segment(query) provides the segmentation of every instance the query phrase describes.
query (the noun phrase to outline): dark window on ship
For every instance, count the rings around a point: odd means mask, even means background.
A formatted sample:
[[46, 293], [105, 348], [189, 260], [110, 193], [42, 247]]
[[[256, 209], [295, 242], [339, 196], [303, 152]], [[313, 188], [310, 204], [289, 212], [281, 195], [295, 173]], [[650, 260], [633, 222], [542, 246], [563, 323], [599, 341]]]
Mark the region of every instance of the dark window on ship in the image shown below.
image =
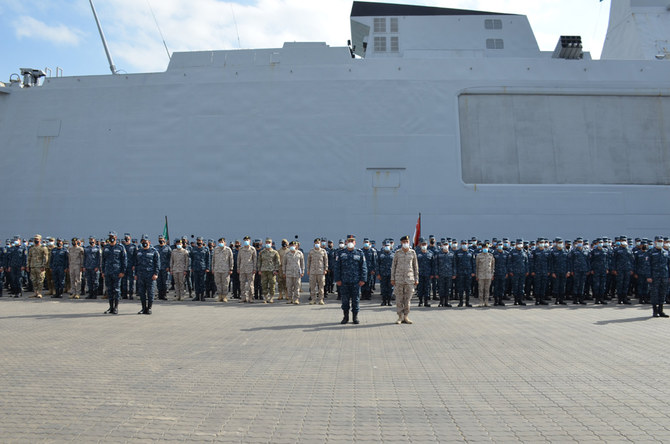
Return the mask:
[[374, 32], [377, 33], [385, 33], [386, 31], [386, 18], [374, 18]]
[[390, 38], [390, 51], [393, 52], [399, 52], [399, 38], [394, 36], [393, 36], [391, 37]]
[[485, 22], [485, 29], [490, 30], [498, 30], [502, 29], [502, 20], [498, 19], [486, 19]]
[[393, 33], [398, 33], [399, 31], [398, 22], [398, 18], [396, 17], [390, 19], [390, 32]]
[[374, 51], [377, 52], [386, 52], [387, 49], [386, 44], [386, 37], [374, 37]]
[[486, 42], [486, 49], [499, 50], [505, 49], [504, 48], [504, 43], [503, 39], [487, 39]]

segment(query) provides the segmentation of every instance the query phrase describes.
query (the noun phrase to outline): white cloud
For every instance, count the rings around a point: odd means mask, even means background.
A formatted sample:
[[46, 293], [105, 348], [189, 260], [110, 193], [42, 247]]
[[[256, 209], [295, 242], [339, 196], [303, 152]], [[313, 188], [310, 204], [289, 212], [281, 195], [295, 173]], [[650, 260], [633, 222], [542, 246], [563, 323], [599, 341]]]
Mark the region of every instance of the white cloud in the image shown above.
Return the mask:
[[[281, 47], [285, 41], [324, 41], [332, 46], [344, 46], [350, 37], [349, 20], [352, 0], [264, 0], [235, 2], [215, 0], [149, 0], [170, 51], [182, 51], [220, 49], [235, 49], [239, 47], [237, 33], [243, 48], [264, 48]], [[549, 0], [530, 2], [523, 0], [397, 0], [401, 3], [526, 14], [536, 32], [541, 49], [552, 50], [560, 34], [582, 34], [586, 47], [598, 55], [606, 27], [601, 25], [601, 35], [594, 36], [593, 12], [607, 6], [594, 0], [592, 4], [583, 0]], [[163, 71], [167, 65], [167, 57], [157, 29], [146, 1], [128, 0], [109, 0], [96, 5], [117, 66], [128, 71]]]
[[28, 16], [21, 16], [12, 23], [17, 39], [26, 38], [45, 40], [55, 44], [76, 46], [79, 45], [81, 37], [83, 33], [76, 29], [68, 27], [62, 24], [51, 26], [32, 17]]

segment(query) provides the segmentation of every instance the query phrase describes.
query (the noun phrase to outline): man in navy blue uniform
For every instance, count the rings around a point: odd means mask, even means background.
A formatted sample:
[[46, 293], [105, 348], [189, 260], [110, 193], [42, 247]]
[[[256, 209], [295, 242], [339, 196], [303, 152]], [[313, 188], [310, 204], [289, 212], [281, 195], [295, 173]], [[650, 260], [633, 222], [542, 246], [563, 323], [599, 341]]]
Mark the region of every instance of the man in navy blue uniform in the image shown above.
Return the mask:
[[359, 324], [358, 316], [360, 299], [360, 294], [359, 289], [365, 284], [368, 274], [366, 261], [363, 252], [359, 249], [355, 248], [356, 240], [354, 235], [349, 235], [347, 239], [346, 248], [337, 250], [334, 273], [334, 278], [339, 289], [342, 301], [342, 308], [344, 316], [340, 324], [345, 324], [349, 322], [349, 311], [352, 311], [354, 324]]
[[134, 289], [133, 268], [135, 255], [137, 248], [136, 244], [132, 243], [131, 235], [128, 233], [124, 233], [124, 240], [121, 245], [125, 248], [126, 252], [127, 263], [121, 283], [121, 295], [123, 299], [133, 299]]
[[523, 240], [519, 239], [516, 241], [515, 248], [508, 254], [508, 271], [512, 284], [512, 293], [515, 299], [514, 304], [524, 306], [527, 304], [523, 301], [524, 293], [524, 285], [526, 277], [529, 273], [528, 260], [526, 253], [523, 249]]
[[647, 281], [651, 284], [650, 298], [653, 309], [653, 317], [668, 317], [663, 310], [663, 305], [666, 298], [670, 276], [670, 268], [669, 263], [670, 259], [667, 251], [663, 248], [664, 242], [662, 237], [658, 236], [655, 239], [655, 245], [649, 254], [649, 261], [651, 274]]
[[87, 299], [97, 299], [98, 283], [99, 275], [101, 264], [101, 249], [97, 244], [96, 240], [93, 236], [89, 236], [89, 245], [84, 248], [84, 277], [88, 291]]
[[150, 245], [149, 236], [145, 234], [141, 236], [141, 248], [137, 249], [134, 270], [135, 274], [134, 278], [137, 283], [137, 292], [141, 300], [142, 310], [137, 314], [152, 314], [152, 307], [154, 296], [154, 282], [158, 279], [158, 275], [161, 267], [160, 255], [157, 250]]
[[206, 274], [210, 269], [210, 258], [209, 249], [204, 244], [203, 237], [197, 237], [196, 242], [196, 246], [190, 251], [191, 271], [194, 283], [195, 295], [194, 301], [205, 301], [205, 278]]
[[385, 239], [383, 249], [378, 253], [377, 260], [378, 270], [380, 278], [380, 285], [382, 301], [381, 306], [391, 306], [392, 291], [391, 278], [391, 270], [394, 254], [394, 250], [393, 252], [389, 241]]
[[584, 247], [584, 241], [581, 237], [574, 240], [574, 248], [572, 248], [568, 254], [568, 264], [569, 272], [573, 280], [572, 294], [573, 296], [573, 304], [587, 305], [584, 299], [584, 290], [587, 276], [590, 272], [591, 267], [590, 262], [590, 257], [588, 252]]
[[494, 296], [494, 306], [505, 306], [503, 299], [506, 285], [506, 281], [508, 277], [507, 262], [509, 253], [505, 251], [503, 243], [499, 242], [496, 246], [496, 251], [493, 253], [494, 257], [494, 274], [493, 278]]
[[616, 291], [618, 300], [618, 304], [630, 305], [631, 303], [628, 297], [628, 292], [631, 278], [634, 272], [634, 255], [628, 247], [627, 238], [623, 236], [618, 241], [619, 245], [615, 248], [613, 257], [614, 261], [612, 268], [612, 272], [616, 277]]
[[451, 307], [450, 300], [452, 292], [452, 284], [456, 277], [456, 272], [454, 266], [455, 259], [454, 254], [450, 251], [448, 242], [445, 239], [440, 246], [441, 251], [438, 252], [436, 260], [436, 272], [438, 283], [440, 299], [439, 306], [442, 307]]
[[555, 305], [566, 305], [565, 298], [566, 280], [570, 273], [569, 272], [568, 253], [565, 251], [563, 239], [557, 238], [554, 240], [555, 246], [549, 253], [549, 266], [553, 283], [553, 292], [556, 298]]
[[430, 299], [431, 281], [435, 275], [435, 258], [432, 252], [428, 249], [428, 245], [424, 238], [419, 238], [419, 248], [417, 252], [417, 259], [419, 270], [419, 284], [417, 289], [419, 301], [419, 307], [423, 306], [430, 307]]
[[120, 296], [121, 282], [125, 274], [127, 267], [127, 253], [125, 248], [117, 243], [117, 233], [112, 230], [109, 234], [108, 241], [103, 249], [102, 258], [102, 277], [105, 281], [107, 288], [107, 293], [109, 300], [110, 309], [104, 313], [118, 314], [118, 304]]
[[368, 238], [364, 238], [363, 248], [362, 251], [365, 256], [368, 273], [364, 285], [361, 289], [361, 299], [366, 300], [371, 300], [371, 297], [373, 289], [373, 285], [377, 271], [377, 251], [371, 246], [371, 242]]
[[14, 236], [12, 245], [6, 252], [5, 260], [6, 270], [9, 275], [9, 280], [11, 292], [15, 298], [21, 297], [23, 293], [23, 289], [21, 281], [22, 274], [25, 270], [27, 266], [27, 249], [22, 245], [20, 236]]
[[646, 240], [643, 240], [634, 255], [634, 271], [637, 282], [636, 292], [639, 299], [639, 303], [642, 304], [649, 303], [649, 284], [648, 279], [651, 275], [651, 271], [649, 263], [649, 246]]
[[160, 267], [157, 280], [158, 299], [163, 300], [167, 300], [167, 295], [168, 269], [170, 265], [170, 261], [172, 249], [167, 243], [163, 235], [159, 235], [158, 240], [158, 246], [154, 247], [159, 254], [160, 262]]
[[61, 298], [64, 290], [66, 272], [69, 268], [69, 254], [67, 249], [63, 247], [63, 240], [60, 238], [56, 238], [56, 247], [52, 249], [49, 256], [49, 268], [51, 269], [52, 277], [54, 284], [55, 295], [50, 296], [53, 298]]
[[548, 277], [550, 273], [549, 268], [549, 256], [548, 252], [545, 248], [549, 241], [545, 244], [545, 239], [539, 239], [536, 244], [536, 248], [531, 252], [529, 260], [530, 271], [533, 281], [535, 301], [535, 305], [547, 305], [548, 303], [544, 300], [546, 296], [548, 283]]
[[454, 253], [454, 266], [456, 274], [456, 289], [459, 300], [458, 307], [463, 307], [464, 303], [464, 293], [465, 295], [465, 303], [466, 307], [472, 307], [470, 300], [471, 282], [475, 275], [475, 261], [473, 253], [469, 250], [467, 241], [463, 240], [461, 242], [461, 249]]
[[600, 304], [605, 305], [608, 303], [604, 300], [607, 282], [607, 277], [609, 273], [609, 252], [604, 248], [605, 243], [601, 238], [596, 241], [596, 248], [590, 252], [591, 273], [593, 277], [593, 284], [592, 282], [595, 304]]

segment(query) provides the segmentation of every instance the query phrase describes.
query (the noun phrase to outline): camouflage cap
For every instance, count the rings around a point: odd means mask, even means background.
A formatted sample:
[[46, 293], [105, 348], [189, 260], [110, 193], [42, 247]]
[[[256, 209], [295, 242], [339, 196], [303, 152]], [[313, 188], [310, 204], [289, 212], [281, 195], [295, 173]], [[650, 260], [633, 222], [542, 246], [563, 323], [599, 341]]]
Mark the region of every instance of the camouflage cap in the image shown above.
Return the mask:
[[34, 237], [34, 239], [39, 240], [43, 239], [41, 238], [43, 237], [39, 234], [36, 234]]

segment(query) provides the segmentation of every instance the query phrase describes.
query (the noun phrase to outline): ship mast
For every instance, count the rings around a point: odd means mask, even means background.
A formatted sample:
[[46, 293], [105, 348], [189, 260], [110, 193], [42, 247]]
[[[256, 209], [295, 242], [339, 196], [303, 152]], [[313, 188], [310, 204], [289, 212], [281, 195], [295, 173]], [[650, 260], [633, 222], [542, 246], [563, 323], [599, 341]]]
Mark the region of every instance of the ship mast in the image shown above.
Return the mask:
[[93, 0], [89, 0], [94, 17], [100, 34], [106, 55], [110, 65], [110, 69], [113, 74], [118, 74], [107, 45], [106, 39], [99, 20], [93, 2]]

